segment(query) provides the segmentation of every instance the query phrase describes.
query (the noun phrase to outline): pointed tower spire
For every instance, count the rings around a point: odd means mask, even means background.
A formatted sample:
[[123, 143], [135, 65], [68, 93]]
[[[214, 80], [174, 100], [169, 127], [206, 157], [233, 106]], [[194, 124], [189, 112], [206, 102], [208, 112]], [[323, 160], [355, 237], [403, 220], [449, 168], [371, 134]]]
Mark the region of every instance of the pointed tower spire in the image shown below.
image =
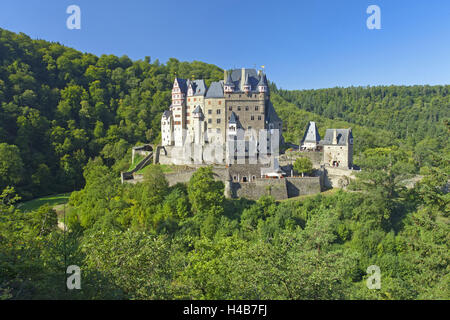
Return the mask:
[[251, 88], [249, 80], [249, 75], [250, 74], [246, 73], [245, 79], [243, 87], [243, 91], [247, 93], [249, 92]]

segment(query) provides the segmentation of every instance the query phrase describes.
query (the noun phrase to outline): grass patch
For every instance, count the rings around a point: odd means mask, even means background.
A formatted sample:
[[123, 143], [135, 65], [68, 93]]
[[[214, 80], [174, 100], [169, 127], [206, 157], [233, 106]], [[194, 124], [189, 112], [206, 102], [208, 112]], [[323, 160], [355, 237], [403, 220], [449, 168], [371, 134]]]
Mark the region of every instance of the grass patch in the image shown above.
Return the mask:
[[293, 201], [303, 200], [307, 198], [314, 197], [318, 195], [328, 196], [334, 194], [340, 190], [339, 188], [334, 188], [323, 192], [315, 194], [307, 195], [302, 195], [295, 197], [290, 198], [281, 200], [279, 200], [280, 202]]
[[53, 195], [34, 199], [23, 203], [19, 205], [19, 209], [25, 212], [33, 211], [38, 209], [40, 207], [45, 204], [47, 204], [53, 207], [66, 204], [69, 200], [71, 193], [65, 193], [63, 194]]
[[129, 166], [128, 172], [131, 171], [136, 168], [136, 166], [146, 157], [143, 155], [139, 154], [135, 154], [134, 161], [135, 162], [131, 163], [130, 168]]
[[[156, 164], [157, 165], [160, 167], [163, 173], [171, 173], [185, 170], [186, 168], [186, 166], [181, 166], [162, 164]], [[135, 173], [138, 174], [144, 174], [145, 170], [149, 167], [155, 164], [150, 164], [140, 170]]]

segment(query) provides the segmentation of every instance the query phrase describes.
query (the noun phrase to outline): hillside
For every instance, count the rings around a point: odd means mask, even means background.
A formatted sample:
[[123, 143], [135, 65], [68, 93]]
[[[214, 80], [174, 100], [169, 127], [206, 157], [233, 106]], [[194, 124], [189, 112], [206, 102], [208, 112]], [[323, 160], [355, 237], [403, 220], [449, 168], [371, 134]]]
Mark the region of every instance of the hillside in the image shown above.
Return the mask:
[[[142, 184], [120, 184], [118, 172], [129, 168], [130, 147], [138, 143], [159, 140], [160, 115], [170, 102], [170, 90], [174, 76], [206, 78], [208, 82], [222, 78], [223, 72], [220, 68], [200, 62], [188, 63], [170, 59], [165, 65], [147, 58], [137, 61], [111, 55], [98, 57], [45, 41], [35, 41], [24, 35], [0, 30], [0, 299], [180, 299], [184, 300], [235, 299], [263, 300], [374, 299], [450, 299], [449, 217], [450, 211], [448, 187], [450, 168], [448, 141], [448, 87], [339, 88], [307, 91], [284, 91], [271, 84], [272, 100], [284, 122], [287, 141], [298, 142], [309, 120], [317, 121], [322, 135], [327, 127], [353, 127], [355, 137], [355, 160], [362, 169], [346, 189], [280, 202], [265, 194], [256, 201], [224, 198], [224, 182], [216, 180], [211, 167], [200, 167], [187, 182], [170, 186], [164, 173], [173, 168], [153, 165], [144, 168]], [[81, 290], [67, 290], [67, 266], [76, 265], [82, 270]], [[366, 284], [372, 277], [367, 270], [374, 265], [380, 267], [381, 287], [375, 290]], [[407, 189], [403, 182], [419, 171], [423, 179]], [[19, 201], [50, 193], [60, 194], [17, 205]], [[61, 212], [68, 232], [61, 231]]]
[[[196, 61], [188, 63], [171, 58], [165, 65], [147, 58], [133, 62], [126, 56], [118, 57], [111, 55], [96, 56], [42, 40], [33, 40], [23, 34], [16, 34], [0, 28], [0, 151], [0, 189], [12, 184], [24, 199], [54, 193], [68, 192], [84, 186], [83, 168], [89, 159], [100, 155], [109, 166], [117, 173], [128, 168], [130, 147], [141, 142], [158, 142], [160, 138], [160, 114], [170, 103], [170, 91], [174, 76], [204, 78], [208, 84], [223, 78], [223, 70], [215, 66]], [[353, 127], [355, 136], [355, 156], [369, 148], [396, 145], [416, 154], [421, 165], [428, 162], [431, 152], [438, 152], [448, 145], [448, 129], [445, 124], [449, 116], [449, 86], [423, 87], [405, 87], [341, 88], [306, 91], [289, 91], [278, 89], [272, 82], [271, 87], [273, 103], [284, 123], [286, 140], [297, 144], [308, 122], [313, 120], [318, 123], [321, 135], [328, 127]]]

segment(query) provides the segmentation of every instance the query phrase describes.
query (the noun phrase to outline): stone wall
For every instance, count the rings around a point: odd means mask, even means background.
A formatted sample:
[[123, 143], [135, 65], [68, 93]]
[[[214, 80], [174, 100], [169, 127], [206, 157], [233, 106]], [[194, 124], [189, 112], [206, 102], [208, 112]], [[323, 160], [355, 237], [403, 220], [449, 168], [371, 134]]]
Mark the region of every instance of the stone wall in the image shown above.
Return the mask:
[[316, 194], [321, 192], [321, 177], [291, 177], [293, 178], [273, 179], [256, 179], [255, 181], [243, 183], [231, 183], [231, 198], [239, 198], [241, 197], [249, 199], [256, 200], [265, 195], [271, 195], [277, 200], [281, 200], [302, 195]]
[[[302, 195], [306, 195], [320, 193], [322, 188], [322, 177], [290, 177], [279, 179], [263, 179], [258, 176], [255, 180], [247, 182], [235, 182], [230, 180], [230, 173], [233, 172], [237, 174], [246, 174], [250, 171], [255, 171], [255, 176], [257, 166], [251, 165], [245, 166], [232, 168], [234, 169], [219, 166], [213, 167], [214, 178], [223, 182], [225, 186], [224, 192], [226, 197], [233, 198], [245, 198], [254, 200], [258, 200], [262, 195], [271, 195], [277, 200], [281, 200]], [[182, 171], [166, 173], [165, 176], [170, 186], [180, 183], [188, 183], [192, 176], [198, 168], [203, 166], [200, 165], [187, 167]], [[143, 181], [143, 175], [138, 174], [134, 174], [134, 179], [125, 181], [129, 183], [137, 183]]]
[[286, 179], [258, 179], [252, 182], [238, 183], [231, 183], [231, 198], [245, 198], [255, 200], [259, 199], [262, 195], [271, 195], [278, 200], [287, 199], [288, 195], [286, 185]]
[[[200, 166], [196, 166], [198, 167], [192, 167], [180, 172], [166, 173], [165, 176], [169, 184], [169, 186], [172, 186], [178, 183], [188, 183], [189, 181], [192, 176]], [[228, 180], [228, 169], [224, 167], [214, 167], [213, 170], [214, 176], [216, 180], [220, 180], [224, 182]]]
[[324, 173], [324, 183], [323, 183], [326, 188], [346, 188], [351, 180], [356, 178], [354, 174], [355, 173], [359, 172], [359, 170], [353, 170], [345, 168], [337, 168], [326, 165], [323, 167]]
[[288, 197], [290, 198], [302, 195], [316, 194], [321, 192], [321, 177], [289, 177], [285, 179], [286, 181]]

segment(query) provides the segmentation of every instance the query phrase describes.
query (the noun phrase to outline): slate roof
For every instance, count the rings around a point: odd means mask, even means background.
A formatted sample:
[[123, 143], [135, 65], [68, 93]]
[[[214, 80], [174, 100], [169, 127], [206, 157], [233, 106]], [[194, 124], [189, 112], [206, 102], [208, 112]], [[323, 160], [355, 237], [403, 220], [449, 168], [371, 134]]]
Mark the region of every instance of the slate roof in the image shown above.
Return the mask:
[[202, 79], [200, 80], [187, 80], [187, 87], [192, 86], [192, 88], [194, 92], [193, 96], [204, 96], [207, 90], [207, 88], [204, 80]]
[[302, 143], [309, 142], [313, 142], [318, 143], [321, 139], [320, 135], [319, 134], [318, 129], [315, 122], [311, 121], [310, 121], [302, 139]]
[[236, 114], [232, 111], [229, 122], [229, 124], [237, 124], [237, 121]]
[[163, 112], [163, 117], [166, 118], [170, 118], [171, 114], [172, 113], [168, 110], [167, 110]]
[[265, 74], [261, 74], [258, 84], [258, 86], [268, 86], [266, 76]]
[[250, 74], [246, 73], [244, 85], [249, 85], [250, 84], [249, 81], [249, 75]]
[[206, 98], [222, 98], [224, 97], [223, 88], [223, 81], [219, 81], [221, 82], [212, 82], [206, 93]]
[[278, 122], [282, 122], [282, 121], [277, 114], [271, 102], [268, 103], [267, 114], [267, 122], [271, 123]]
[[185, 79], [180, 78], [176, 78], [180, 89], [182, 93], [187, 93], [187, 80]]
[[200, 114], [202, 115], [203, 113], [200, 106], [198, 105], [193, 112], [193, 114]]
[[225, 84], [228, 85], [234, 85], [234, 84], [231, 77], [231, 73], [228, 73], [227, 79]]
[[254, 69], [245, 69], [245, 78], [241, 80], [242, 74], [242, 69], [233, 69], [231, 73], [231, 78], [233, 83], [235, 84], [236, 88], [241, 88], [240, 83], [241, 81], [245, 81], [248, 76], [248, 80], [250, 87], [251, 85], [251, 91], [257, 91], [257, 86], [259, 82], [259, 76], [257, 75], [257, 71]]
[[[347, 145], [350, 138], [353, 139], [352, 130], [350, 129], [336, 129], [337, 135], [337, 145]], [[320, 144], [325, 145], [332, 145], [333, 139], [333, 133], [335, 129], [327, 129], [324, 138], [320, 142]]]

